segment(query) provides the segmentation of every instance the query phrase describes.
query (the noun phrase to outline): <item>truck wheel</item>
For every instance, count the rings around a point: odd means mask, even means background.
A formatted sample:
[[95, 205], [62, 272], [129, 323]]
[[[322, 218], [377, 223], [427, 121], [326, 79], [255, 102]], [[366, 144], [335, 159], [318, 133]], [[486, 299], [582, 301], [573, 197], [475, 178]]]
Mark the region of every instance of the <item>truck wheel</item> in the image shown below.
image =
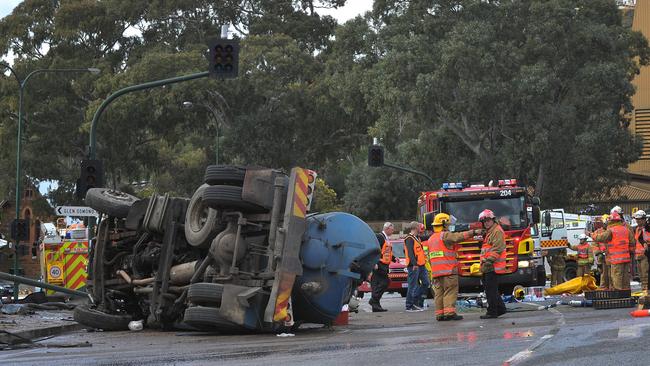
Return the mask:
[[207, 330], [223, 330], [227, 331], [239, 329], [241, 328], [233, 323], [223, 318], [219, 313], [219, 309], [209, 307], [198, 306], [194, 307], [190, 307], [185, 310], [184, 317], [184, 322], [196, 328]]
[[102, 329], [108, 331], [113, 331], [128, 330], [128, 323], [133, 320], [131, 316], [127, 315], [122, 315], [108, 314], [95, 309], [90, 308], [88, 305], [79, 305], [74, 309], [73, 316], [74, 320], [85, 326], [97, 329]]
[[577, 263], [573, 262], [568, 262], [565, 264], [564, 277], [564, 281], [567, 281], [572, 279], [576, 277], [577, 275]]
[[193, 303], [199, 305], [206, 305], [220, 307], [223, 294], [223, 285], [214, 283], [196, 283], [191, 285], [190, 285], [187, 296], [188, 300]]
[[405, 298], [407, 296], [407, 292], [408, 290], [406, 289], [402, 289], [404, 290], [400, 290], [399, 292], [401, 296], [401, 297]]
[[85, 199], [86, 205], [100, 212], [116, 218], [124, 218], [128, 216], [129, 210], [134, 203], [139, 200], [138, 198], [122, 192], [104, 188], [92, 188], [87, 191]]
[[242, 186], [244, 181], [246, 170], [245, 168], [236, 166], [218, 165], [211, 165], [206, 168], [204, 179], [204, 182], [210, 185], [225, 185]]
[[242, 198], [242, 188], [240, 187], [224, 185], [207, 186], [202, 197], [206, 205], [212, 208], [219, 209], [231, 209], [244, 211], [250, 213], [262, 213], [268, 211], [262, 207], [252, 203], [244, 201]]
[[189, 203], [186, 214], [184, 230], [186, 239], [189, 244], [196, 247], [201, 247], [210, 243], [218, 233], [224, 230], [226, 225], [218, 220], [218, 211], [207, 206], [203, 200], [203, 194], [208, 185], [204, 184], [195, 191]]

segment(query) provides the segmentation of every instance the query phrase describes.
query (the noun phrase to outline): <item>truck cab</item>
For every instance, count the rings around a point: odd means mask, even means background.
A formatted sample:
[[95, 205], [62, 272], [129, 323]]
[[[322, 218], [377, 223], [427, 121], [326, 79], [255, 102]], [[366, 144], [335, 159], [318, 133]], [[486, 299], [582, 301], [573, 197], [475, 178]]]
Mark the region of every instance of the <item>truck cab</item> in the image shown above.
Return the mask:
[[[544, 284], [545, 280], [544, 268], [536, 259], [533, 240], [531, 236], [531, 225], [539, 220], [539, 199], [530, 197], [524, 187], [518, 187], [516, 179], [505, 179], [486, 185], [482, 184], [444, 183], [440, 190], [425, 192], [420, 196], [418, 204], [418, 218], [428, 230], [432, 230], [431, 224], [436, 213], [444, 212], [452, 216], [452, 225], [448, 228], [453, 232], [464, 231], [477, 226], [477, 219], [480, 212], [485, 209], [490, 209], [495, 213], [506, 235], [506, 274], [500, 276], [500, 287], [505, 292], [510, 292], [514, 286], [519, 285], [526, 287]], [[483, 238], [478, 235], [471, 240], [460, 243], [457, 247], [459, 282], [461, 291], [479, 290], [481, 274], [471, 271], [471, 265], [480, 262], [480, 254]], [[531, 214], [527, 214], [530, 206]]]

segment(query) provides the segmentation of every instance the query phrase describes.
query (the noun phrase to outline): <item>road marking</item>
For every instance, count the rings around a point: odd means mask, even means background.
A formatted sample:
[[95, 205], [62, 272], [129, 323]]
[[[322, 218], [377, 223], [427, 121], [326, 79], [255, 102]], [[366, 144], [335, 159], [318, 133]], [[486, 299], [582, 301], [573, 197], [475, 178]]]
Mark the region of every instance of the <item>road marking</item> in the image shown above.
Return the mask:
[[561, 312], [554, 308], [549, 308], [548, 311], [554, 314], [559, 316], [559, 317], [554, 326], [549, 333], [543, 336], [536, 342], [526, 349], [514, 355], [504, 362], [502, 366], [512, 366], [520, 363], [529, 358], [533, 355], [534, 350], [540, 347], [546, 342], [555, 336], [559, 331], [566, 323], [564, 316]]
[[650, 326], [650, 324], [639, 324], [635, 325], [629, 326], [619, 328], [618, 336], [619, 340], [621, 338], [638, 338], [642, 336], [642, 332], [643, 328]]

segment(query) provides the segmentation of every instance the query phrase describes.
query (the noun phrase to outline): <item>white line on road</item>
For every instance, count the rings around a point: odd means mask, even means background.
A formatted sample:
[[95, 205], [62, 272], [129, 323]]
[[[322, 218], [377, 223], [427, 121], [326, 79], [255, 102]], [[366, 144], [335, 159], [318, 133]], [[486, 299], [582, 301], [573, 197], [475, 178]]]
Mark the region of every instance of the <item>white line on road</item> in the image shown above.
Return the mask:
[[650, 325], [650, 324], [639, 324], [635, 325], [629, 326], [619, 328], [618, 336], [619, 340], [621, 338], [638, 338], [642, 336], [642, 328], [649, 327]]
[[554, 314], [559, 316], [559, 317], [554, 326], [550, 331], [550, 333], [543, 336], [537, 341], [532, 345], [526, 349], [514, 355], [507, 360], [502, 364], [505, 366], [512, 366], [517, 364], [529, 358], [533, 355], [533, 351], [542, 346], [546, 342], [559, 332], [562, 326], [566, 324], [563, 314], [554, 308], [549, 308], [548, 311]]

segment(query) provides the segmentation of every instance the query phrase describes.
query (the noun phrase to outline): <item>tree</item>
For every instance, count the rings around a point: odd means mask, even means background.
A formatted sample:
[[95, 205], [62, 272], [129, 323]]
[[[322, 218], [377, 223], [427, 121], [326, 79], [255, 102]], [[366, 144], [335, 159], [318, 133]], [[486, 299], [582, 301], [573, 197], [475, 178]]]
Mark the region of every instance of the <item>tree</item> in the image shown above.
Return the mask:
[[379, 117], [370, 132], [383, 138], [389, 151], [403, 150], [407, 158], [437, 178], [459, 177], [472, 180], [488, 180], [497, 177], [514, 177], [536, 188], [546, 206], [563, 206], [582, 197], [621, 183], [628, 164], [638, 158], [641, 146], [626, 128], [624, 112], [628, 110], [633, 89], [630, 82], [640, 65], [646, 65], [650, 61], [647, 41], [640, 35], [623, 26], [615, 2], [606, 0], [574, 1], [569, 0], [500, 2], [494, 1], [440, 1], [383, 1], [375, 3], [371, 22], [379, 28], [375, 46], [382, 56], [379, 62], [367, 70], [364, 94], [370, 108]]

